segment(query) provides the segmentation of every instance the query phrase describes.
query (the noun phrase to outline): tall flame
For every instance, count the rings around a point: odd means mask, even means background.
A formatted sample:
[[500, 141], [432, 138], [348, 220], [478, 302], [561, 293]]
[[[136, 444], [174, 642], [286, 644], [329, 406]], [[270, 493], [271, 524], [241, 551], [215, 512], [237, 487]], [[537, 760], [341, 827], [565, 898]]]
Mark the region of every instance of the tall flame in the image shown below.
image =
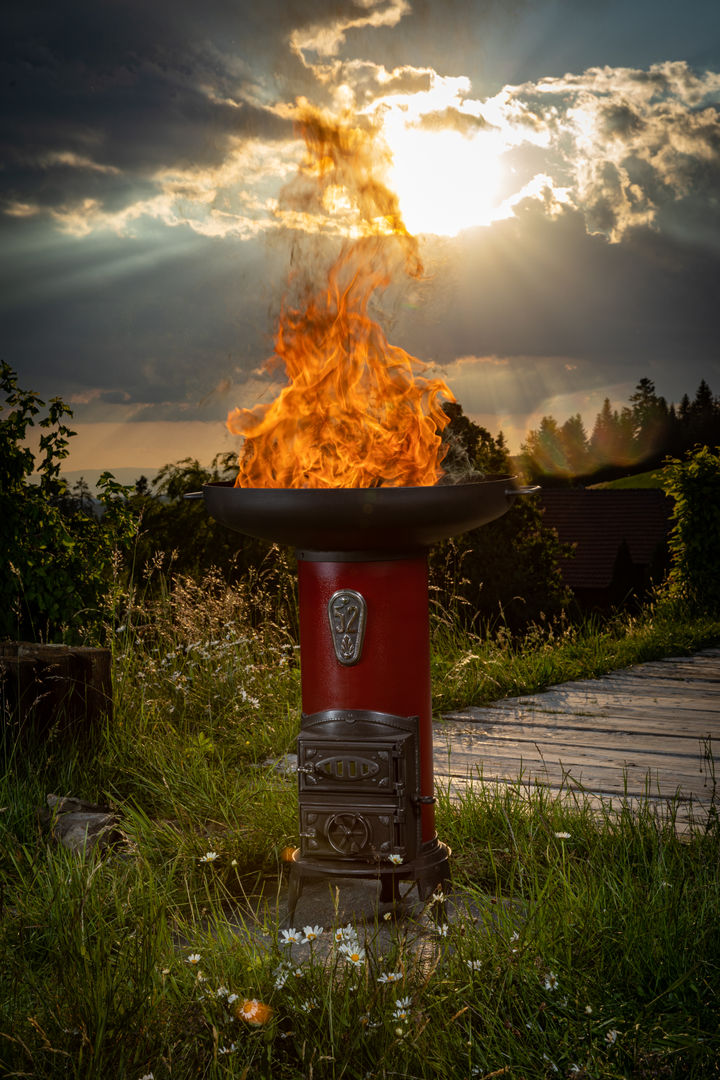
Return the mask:
[[306, 202], [324, 206], [340, 189], [356, 212], [354, 231], [359, 238], [345, 246], [329, 272], [325, 287], [310, 293], [303, 309], [290, 307], [282, 312], [275, 340], [275, 357], [265, 364], [268, 371], [282, 362], [289, 382], [272, 403], [252, 410], [236, 409], [227, 417], [230, 432], [244, 436], [235, 486], [281, 488], [403, 486], [432, 485], [441, 477], [444, 448], [440, 434], [448, 422], [441, 400], [455, 400], [449, 388], [441, 381], [414, 374], [421, 362], [388, 342], [379, 324], [367, 314], [372, 294], [389, 283], [391, 260], [388, 245], [400, 239], [405, 251], [407, 270], [415, 277], [422, 273], [416, 242], [404, 227], [395, 196], [374, 177], [374, 132], [333, 121], [306, 106], [300, 123], [307, 150], [299, 175]]

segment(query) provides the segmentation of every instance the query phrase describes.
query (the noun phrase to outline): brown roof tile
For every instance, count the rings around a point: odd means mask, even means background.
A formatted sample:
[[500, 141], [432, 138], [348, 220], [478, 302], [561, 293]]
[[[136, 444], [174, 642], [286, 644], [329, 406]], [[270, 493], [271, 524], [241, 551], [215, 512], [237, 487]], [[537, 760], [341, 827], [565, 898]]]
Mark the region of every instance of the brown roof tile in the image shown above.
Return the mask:
[[624, 540], [634, 565], [648, 566], [658, 546], [668, 534], [672, 499], [658, 489], [618, 490], [546, 489], [539, 495], [545, 511], [544, 522], [557, 530], [560, 540], [577, 544], [574, 555], [562, 564], [563, 577], [571, 588], [607, 588], [612, 580], [616, 557]]

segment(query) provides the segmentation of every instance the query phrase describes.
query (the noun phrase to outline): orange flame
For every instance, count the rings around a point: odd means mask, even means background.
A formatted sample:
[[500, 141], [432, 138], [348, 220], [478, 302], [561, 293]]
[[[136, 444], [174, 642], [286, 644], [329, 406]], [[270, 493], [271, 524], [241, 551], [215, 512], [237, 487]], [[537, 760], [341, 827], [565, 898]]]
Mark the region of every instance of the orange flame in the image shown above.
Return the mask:
[[402, 486], [430, 485], [439, 480], [444, 449], [440, 433], [448, 422], [441, 400], [455, 400], [443, 380], [423, 378], [413, 372], [422, 363], [400, 348], [389, 344], [379, 324], [367, 315], [372, 294], [389, 283], [391, 256], [387, 245], [399, 239], [406, 253], [406, 267], [414, 277], [422, 272], [415, 239], [405, 230], [395, 196], [372, 175], [374, 132], [330, 122], [326, 116], [306, 107], [301, 128], [308, 150], [299, 175], [303, 199], [317, 207], [328, 203], [322, 198], [342, 188], [356, 210], [355, 233], [362, 237], [345, 247], [328, 274], [327, 286], [310, 294], [304, 310], [289, 308], [282, 313], [275, 341], [275, 357], [264, 365], [269, 371], [281, 361], [289, 381], [273, 403], [252, 410], [236, 409], [227, 417], [230, 432], [244, 436], [236, 486], [282, 488]]

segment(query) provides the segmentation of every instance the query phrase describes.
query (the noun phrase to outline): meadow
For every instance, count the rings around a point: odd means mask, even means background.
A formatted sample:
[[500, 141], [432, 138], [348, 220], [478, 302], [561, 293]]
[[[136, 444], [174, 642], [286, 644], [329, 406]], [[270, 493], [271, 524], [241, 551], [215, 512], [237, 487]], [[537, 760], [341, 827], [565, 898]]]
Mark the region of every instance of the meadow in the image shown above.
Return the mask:
[[[0, 792], [0, 1060], [4, 1075], [52, 1080], [197, 1080], [201, 1078], [370, 1078], [489, 1077], [700, 1078], [717, 1076], [720, 1057], [720, 823], [714, 810], [690, 838], [675, 835], [674, 810], [601, 813], [579, 796], [571, 803], [521, 785], [476, 787], [458, 802], [440, 793], [437, 830], [453, 849], [454, 915], [445, 922], [441, 897], [421, 917], [393, 918], [379, 926], [308, 925], [283, 933], [277, 925], [284, 853], [297, 839], [295, 784], [272, 767], [278, 757], [294, 749], [301, 701], [292, 573], [262, 566], [232, 589], [217, 574], [165, 580], [158, 566], [141, 588], [114, 590], [107, 615], [114, 662], [115, 715], [83, 746], [57, 735], [38, 746], [5, 742]], [[678, 602], [655, 600], [638, 613], [603, 621], [539, 623], [520, 637], [497, 625], [472, 635], [449, 610], [432, 609], [433, 684], [436, 713], [669, 654], [689, 651], [720, 641], [720, 619], [688, 614]], [[50, 792], [109, 804], [120, 821], [116, 842], [106, 850], [74, 854], [57, 844], [38, 816]]]

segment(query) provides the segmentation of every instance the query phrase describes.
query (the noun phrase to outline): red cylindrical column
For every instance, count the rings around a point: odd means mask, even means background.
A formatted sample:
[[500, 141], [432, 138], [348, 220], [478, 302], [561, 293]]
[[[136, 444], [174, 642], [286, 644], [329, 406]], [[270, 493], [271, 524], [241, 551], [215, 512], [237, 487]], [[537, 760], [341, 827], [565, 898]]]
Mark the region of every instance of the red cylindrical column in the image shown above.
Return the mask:
[[[424, 555], [396, 559], [359, 561], [320, 560], [299, 556], [298, 563], [302, 695], [303, 713], [309, 714], [329, 709], [366, 709], [419, 718], [420, 776], [421, 796], [433, 796], [432, 730], [427, 561]], [[340, 662], [335, 651], [327, 607], [333, 594], [346, 588], [361, 594], [366, 604], [366, 626], [360, 659], [350, 667]], [[430, 842], [435, 836], [434, 808], [431, 804], [422, 806], [422, 842]]]

